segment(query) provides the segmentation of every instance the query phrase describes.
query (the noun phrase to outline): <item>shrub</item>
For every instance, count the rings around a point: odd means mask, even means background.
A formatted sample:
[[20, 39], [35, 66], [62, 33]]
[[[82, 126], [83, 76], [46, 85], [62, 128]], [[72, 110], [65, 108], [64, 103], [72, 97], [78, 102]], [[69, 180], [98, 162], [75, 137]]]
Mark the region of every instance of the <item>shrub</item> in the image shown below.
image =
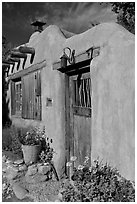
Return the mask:
[[41, 129], [37, 127], [26, 127], [28, 128], [15, 127], [13, 124], [10, 128], [8, 127], [3, 129], [2, 149], [12, 151], [15, 153], [21, 153], [22, 155], [22, 147], [21, 149], [22, 144], [27, 145], [34, 145], [41, 144], [41, 150], [42, 150], [39, 156], [40, 156], [40, 160], [43, 162], [48, 162], [52, 160], [53, 158], [54, 151], [53, 148], [51, 148], [52, 139], [49, 139], [46, 135], [45, 131], [45, 127], [43, 127], [43, 130], [39, 130]]
[[62, 198], [64, 202], [73, 202], [77, 201], [82, 202], [134, 202], [135, 200], [135, 190], [131, 182], [121, 176], [116, 168], [113, 168], [109, 165], [107, 163], [104, 165], [100, 163], [96, 160], [94, 165], [90, 167], [84, 164], [84, 165], [77, 167], [79, 168], [74, 168], [74, 171], [72, 177], [71, 176], [72, 181], [64, 183], [62, 185], [63, 190], [62, 191]]
[[12, 137], [11, 137], [9, 129], [11, 128], [5, 127], [2, 131], [2, 149], [5, 150], [11, 150], [12, 148]]
[[28, 131], [28, 128], [24, 128], [16, 127], [13, 125], [11, 127], [7, 127], [3, 129], [2, 134], [2, 148], [3, 150], [7, 150], [11, 151], [11, 150], [15, 153], [20, 153], [22, 152], [21, 147], [22, 144], [21, 143], [22, 139], [27, 131]]

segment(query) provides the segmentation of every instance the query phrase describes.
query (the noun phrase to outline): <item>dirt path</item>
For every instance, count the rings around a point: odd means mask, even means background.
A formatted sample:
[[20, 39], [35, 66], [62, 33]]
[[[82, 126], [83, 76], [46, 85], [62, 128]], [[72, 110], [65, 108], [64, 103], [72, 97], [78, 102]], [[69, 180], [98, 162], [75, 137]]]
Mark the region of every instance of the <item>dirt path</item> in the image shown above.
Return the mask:
[[[21, 187], [29, 192], [30, 197], [27, 197], [23, 199], [18, 199], [13, 192], [13, 194], [11, 194], [11, 198], [3, 198], [2, 201], [5, 202], [53, 202], [57, 200], [58, 199], [58, 195], [60, 187], [61, 187], [61, 183], [60, 181], [52, 180], [53, 179], [44, 182], [40, 182], [32, 183], [26, 182], [26, 180], [24, 174], [22, 176], [15, 180], [19, 185]], [[22, 155], [13, 154], [13, 152], [8, 151], [4, 151], [3, 150], [2, 155], [6, 155], [6, 158], [7, 156], [9, 160], [13, 162], [17, 160], [22, 159]], [[5, 177], [3, 180], [4, 183], [4, 179], [6, 179]], [[4, 165], [3, 166], [6, 164], [3, 162]]]

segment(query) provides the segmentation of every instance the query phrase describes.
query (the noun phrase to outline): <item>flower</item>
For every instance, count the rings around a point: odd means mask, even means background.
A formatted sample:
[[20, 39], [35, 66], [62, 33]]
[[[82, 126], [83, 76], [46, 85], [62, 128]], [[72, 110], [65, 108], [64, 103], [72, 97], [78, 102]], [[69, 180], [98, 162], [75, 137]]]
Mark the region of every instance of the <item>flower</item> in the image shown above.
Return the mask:
[[45, 133], [46, 132], [42, 132], [44, 131], [39, 129], [41, 128], [36, 127], [32, 128], [32, 127], [28, 130], [30, 131], [27, 131], [25, 135], [22, 139], [21, 143], [24, 145], [38, 145], [42, 143], [44, 139], [45, 141], [47, 137]]
[[89, 159], [88, 155], [87, 157], [86, 155], [85, 160], [88, 161]]
[[88, 164], [89, 157], [87, 156], [86, 155], [84, 163], [85, 165]]
[[72, 156], [70, 159], [70, 161], [76, 161], [77, 159], [77, 157], [76, 156]]
[[81, 170], [85, 167], [83, 165], [79, 165], [78, 168], [78, 170]]
[[72, 163], [71, 162], [67, 162], [66, 165], [68, 167], [72, 166]]

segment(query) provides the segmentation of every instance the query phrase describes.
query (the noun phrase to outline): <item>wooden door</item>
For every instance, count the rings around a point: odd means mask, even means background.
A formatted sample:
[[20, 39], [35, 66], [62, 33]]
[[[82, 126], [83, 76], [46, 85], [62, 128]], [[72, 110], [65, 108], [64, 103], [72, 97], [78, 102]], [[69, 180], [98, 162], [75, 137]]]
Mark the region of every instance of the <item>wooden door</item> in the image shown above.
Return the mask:
[[[85, 73], [83, 74], [77, 75], [69, 77], [69, 81], [70, 99], [70, 118], [71, 138], [72, 136], [71, 145], [71, 155], [77, 156], [77, 161], [75, 162], [75, 166], [78, 166], [79, 164], [83, 164], [84, 160], [87, 155], [90, 159], [91, 157], [91, 86], [90, 73]], [[89, 163], [90, 165], [90, 161], [89, 159]]]

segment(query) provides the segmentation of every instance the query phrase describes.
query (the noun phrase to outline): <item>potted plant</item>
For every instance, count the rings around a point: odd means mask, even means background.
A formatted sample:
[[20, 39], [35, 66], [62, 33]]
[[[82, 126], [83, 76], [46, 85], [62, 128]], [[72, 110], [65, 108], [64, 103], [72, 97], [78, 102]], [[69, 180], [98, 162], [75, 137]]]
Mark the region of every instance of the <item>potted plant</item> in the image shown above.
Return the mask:
[[45, 132], [45, 128], [43, 128], [43, 131], [40, 131], [40, 129], [36, 127], [35, 128], [31, 128], [30, 130], [26, 132], [25, 137], [23, 137], [21, 142], [22, 144], [22, 149], [24, 160], [26, 164], [35, 163], [38, 161], [39, 155], [41, 151], [42, 144], [42, 140], [44, 140]]

